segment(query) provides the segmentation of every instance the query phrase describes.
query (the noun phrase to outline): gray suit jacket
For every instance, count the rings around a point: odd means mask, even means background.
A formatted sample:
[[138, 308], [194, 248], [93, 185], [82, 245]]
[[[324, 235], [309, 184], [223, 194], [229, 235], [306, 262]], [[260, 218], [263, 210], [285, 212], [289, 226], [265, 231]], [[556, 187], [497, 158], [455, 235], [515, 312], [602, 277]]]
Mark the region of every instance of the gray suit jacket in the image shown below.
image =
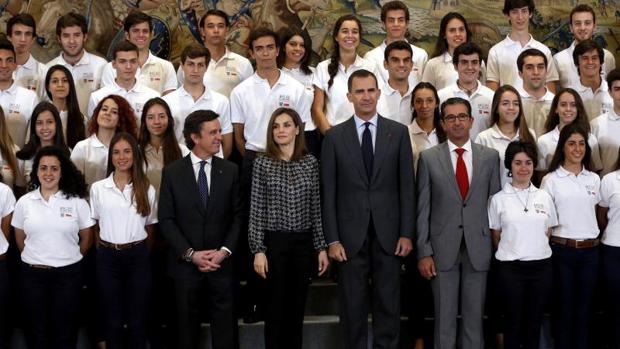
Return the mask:
[[347, 255], [355, 255], [362, 246], [366, 237], [371, 216], [373, 220], [378, 241], [386, 253], [394, 254], [399, 236], [413, 238], [415, 207], [415, 185], [411, 146], [407, 128], [400, 123], [378, 116], [372, 179], [369, 180], [364, 166], [360, 144], [353, 117], [343, 123], [331, 128], [326, 134], [322, 145], [321, 166], [323, 185], [323, 222], [328, 244], [337, 241], [343, 244]]
[[448, 142], [444, 142], [420, 153], [417, 176], [418, 201], [416, 246], [418, 259], [428, 256], [433, 256], [436, 268], [440, 271], [448, 270], [456, 263], [463, 237], [473, 266], [478, 271], [489, 270], [492, 248], [488, 219], [487, 206], [489, 197], [500, 190], [499, 165], [499, 153], [495, 150], [472, 142], [472, 178], [467, 197], [463, 200], [460, 193], [450, 158]]

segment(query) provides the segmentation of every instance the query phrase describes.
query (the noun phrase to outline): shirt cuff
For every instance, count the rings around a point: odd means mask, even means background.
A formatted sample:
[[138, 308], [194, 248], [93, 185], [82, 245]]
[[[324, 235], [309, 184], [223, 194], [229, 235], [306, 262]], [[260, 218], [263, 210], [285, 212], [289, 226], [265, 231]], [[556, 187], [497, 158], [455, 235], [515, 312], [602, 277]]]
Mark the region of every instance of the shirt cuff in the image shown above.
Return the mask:
[[232, 255], [232, 251], [226, 247], [224, 246], [222, 246], [221, 249], [226, 251], [227, 253], [228, 251], [229, 256]]
[[340, 241], [334, 241], [328, 244], [328, 246], [330, 246], [334, 244], [340, 243]]

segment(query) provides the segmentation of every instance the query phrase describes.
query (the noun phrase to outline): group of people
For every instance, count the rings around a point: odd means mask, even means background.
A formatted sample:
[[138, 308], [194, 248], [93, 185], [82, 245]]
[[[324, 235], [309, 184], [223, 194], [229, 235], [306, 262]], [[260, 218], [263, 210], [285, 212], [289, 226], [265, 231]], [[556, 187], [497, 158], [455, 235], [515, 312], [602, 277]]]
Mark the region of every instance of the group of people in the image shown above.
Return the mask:
[[[373, 348], [399, 348], [401, 320], [401, 264], [414, 259], [417, 288], [431, 288], [434, 306], [434, 345], [438, 348], [484, 348], [483, 321], [487, 292], [494, 296], [505, 348], [538, 348], [543, 315], [551, 303], [555, 348], [587, 348], [589, 321], [597, 285], [602, 284], [611, 328], [620, 329], [620, 157], [620, 73], [611, 54], [593, 40], [597, 17], [589, 5], [579, 4], [570, 12], [569, 25], [575, 42], [555, 55], [528, 32], [535, 8], [532, 0], [505, 0], [503, 10], [511, 29], [506, 38], [491, 48], [486, 64], [463, 15], [452, 11], [442, 18], [436, 46], [431, 56], [405, 39], [410, 18], [407, 5], [397, 0], [384, 3], [380, 15], [387, 39], [363, 57], [357, 55], [363, 27], [355, 14], [339, 17], [332, 32], [334, 46], [329, 58], [310, 68], [312, 42], [305, 31], [295, 28], [253, 30], [247, 39], [250, 61], [225, 47], [229, 16], [220, 10], [208, 10], [199, 23], [205, 46], [190, 44], [183, 50], [179, 69], [148, 51], [153, 32], [149, 15], [132, 11], [124, 21], [125, 38], [111, 49], [111, 62], [84, 50], [89, 28], [85, 17], [69, 12], [58, 19], [56, 33], [63, 52], [45, 65], [29, 54], [36, 37], [36, 23], [29, 14], [17, 14], [7, 22], [6, 38], [0, 38], [0, 230], [0, 349], [7, 345], [9, 290], [17, 288], [28, 348], [75, 348], [85, 277], [93, 280], [90, 304], [101, 314], [93, 334], [109, 348], [147, 348], [147, 318], [164, 280], [173, 280], [166, 301], [174, 300], [175, 348], [199, 348], [203, 303], [207, 304], [213, 348], [237, 348], [238, 265], [247, 258], [255, 277], [265, 279], [265, 347], [270, 348], [301, 348], [305, 302], [310, 280], [334, 268], [339, 288], [340, 320], [345, 348], [367, 348], [369, 311], [372, 315]], [[163, 246], [166, 254], [165, 271], [153, 265], [152, 254]], [[609, 331], [610, 345], [620, 346], [620, 331]], [[18, 251], [15, 265], [6, 260], [11, 243]], [[249, 298], [258, 294], [248, 280]], [[417, 332], [416, 348], [425, 345]]]

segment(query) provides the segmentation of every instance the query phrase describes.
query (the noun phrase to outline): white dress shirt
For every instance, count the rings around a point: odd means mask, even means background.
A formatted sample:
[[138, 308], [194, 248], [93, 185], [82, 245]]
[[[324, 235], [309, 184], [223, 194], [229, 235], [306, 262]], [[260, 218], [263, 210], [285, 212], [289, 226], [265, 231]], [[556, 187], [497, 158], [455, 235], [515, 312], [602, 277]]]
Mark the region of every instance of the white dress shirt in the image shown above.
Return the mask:
[[366, 121], [360, 118], [356, 115], [354, 115], [354, 119], [356, 127], [358, 138], [360, 142], [360, 147], [362, 143], [363, 133], [365, 131], [366, 127], [365, 123], [368, 122], [371, 124], [368, 127], [370, 131], [372, 140], [373, 152], [374, 153], [375, 146], [376, 142], [376, 131], [378, 119], [378, 115], [374, 115], [370, 120]]
[[[463, 154], [463, 158], [467, 171], [468, 178], [470, 185], [472, 178], [473, 160], [472, 147], [471, 140], [468, 140], [461, 148], [466, 150]], [[459, 147], [454, 144], [449, 140], [447, 141], [449, 147], [450, 157], [451, 161], [454, 172], [456, 175], [456, 170], [458, 155], [455, 150]]]

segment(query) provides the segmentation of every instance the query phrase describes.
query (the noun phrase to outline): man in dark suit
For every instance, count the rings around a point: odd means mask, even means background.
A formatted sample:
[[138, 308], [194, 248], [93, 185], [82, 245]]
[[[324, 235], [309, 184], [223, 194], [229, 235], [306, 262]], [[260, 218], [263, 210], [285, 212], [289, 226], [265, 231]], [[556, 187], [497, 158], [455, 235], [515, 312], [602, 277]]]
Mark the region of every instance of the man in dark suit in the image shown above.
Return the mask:
[[159, 220], [161, 231], [170, 244], [169, 273], [174, 281], [178, 339], [177, 349], [194, 349], [199, 347], [200, 316], [198, 311], [200, 300], [206, 298], [210, 310], [212, 345], [214, 349], [232, 349], [238, 346], [236, 323], [233, 305], [233, 289], [234, 285], [232, 261], [228, 258], [235, 250], [240, 231], [242, 205], [239, 194], [238, 168], [235, 164], [214, 156], [219, 150], [221, 143], [221, 131], [217, 113], [207, 110], [199, 110], [190, 114], [185, 121], [183, 132], [187, 146], [192, 150], [189, 155], [166, 166], [163, 171], [159, 207]]
[[367, 347], [367, 325], [369, 288], [369, 279], [372, 279], [373, 346], [377, 348], [397, 348], [399, 343], [400, 315], [400, 258], [408, 255], [412, 248], [411, 238], [413, 234], [415, 193], [412, 153], [407, 127], [378, 115], [375, 108], [380, 94], [376, 78], [371, 72], [362, 69], [352, 73], [348, 81], [348, 98], [354, 107], [355, 115], [343, 123], [333, 127], [326, 133], [321, 154], [324, 205], [323, 216], [330, 257], [339, 262], [340, 316], [345, 338], [345, 349], [359, 349]]
[[447, 135], [447, 141], [422, 152], [418, 164], [417, 180], [418, 200], [416, 244], [419, 270], [422, 276], [431, 280], [435, 306], [435, 348], [456, 348], [456, 320], [460, 298], [462, 321], [462, 349], [483, 349], [482, 319], [484, 306], [487, 273], [490, 264], [492, 248], [487, 212], [488, 198], [500, 190], [499, 167], [499, 155], [497, 151], [471, 142], [469, 135], [473, 122], [469, 101], [457, 97], [446, 100], [441, 106], [442, 119], [441, 124]]

